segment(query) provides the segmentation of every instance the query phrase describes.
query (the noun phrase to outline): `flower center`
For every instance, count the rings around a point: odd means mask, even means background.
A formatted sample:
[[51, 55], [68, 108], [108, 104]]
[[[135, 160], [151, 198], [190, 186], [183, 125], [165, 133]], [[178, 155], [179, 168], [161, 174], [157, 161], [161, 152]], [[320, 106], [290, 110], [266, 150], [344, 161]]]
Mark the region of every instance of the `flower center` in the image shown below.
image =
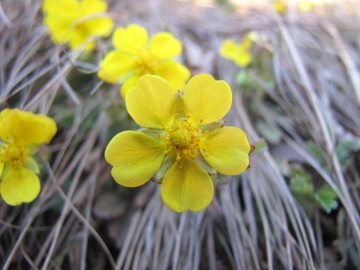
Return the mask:
[[171, 128], [165, 130], [167, 131], [168, 135], [166, 140], [167, 148], [165, 151], [166, 154], [170, 152], [173, 148], [177, 153], [176, 161], [179, 161], [182, 156], [186, 155], [192, 158], [196, 158], [197, 156], [199, 144], [202, 137], [207, 134], [202, 134], [202, 133], [199, 127], [200, 124], [197, 126], [190, 124], [187, 118], [184, 118], [180, 120], [175, 120]]
[[7, 142], [6, 144], [2, 146], [3, 150], [2, 152], [3, 154], [4, 161], [10, 168], [19, 167], [23, 165], [24, 161], [26, 158], [26, 152], [25, 148], [22, 144], [14, 142]]
[[141, 75], [150, 74], [154, 74], [156, 70], [156, 60], [150, 53], [145, 51], [138, 54], [135, 63], [135, 69], [137, 74]]

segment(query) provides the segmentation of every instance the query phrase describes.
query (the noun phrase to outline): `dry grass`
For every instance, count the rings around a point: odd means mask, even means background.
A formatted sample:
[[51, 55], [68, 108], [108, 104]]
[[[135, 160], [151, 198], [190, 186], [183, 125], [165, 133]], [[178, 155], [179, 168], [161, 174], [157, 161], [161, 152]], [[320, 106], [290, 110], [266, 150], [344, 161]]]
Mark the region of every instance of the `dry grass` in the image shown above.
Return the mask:
[[[360, 145], [360, 34], [360, 17], [356, 14], [346, 13], [346, 10], [359, 10], [360, 6], [350, 0], [346, 9], [336, 6], [325, 6], [307, 14], [292, 10], [282, 17], [269, 8], [261, 10], [247, 6], [230, 13], [218, 7], [204, 7], [190, 2], [162, 1], [109, 1], [111, 15], [119, 27], [133, 21], [145, 26], [152, 32], [166, 29], [182, 39], [184, 46], [184, 60], [193, 72], [207, 72], [231, 84], [234, 93], [232, 110], [227, 117], [228, 123], [245, 129], [252, 144], [261, 141], [257, 121], [265, 121], [271, 132], [276, 131], [280, 139], [251, 156], [251, 168], [239, 177], [226, 178], [216, 189], [216, 196], [207, 210], [197, 213], [187, 212], [180, 214], [173, 213], [161, 202], [158, 185], [151, 182], [140, 188], [129, 189], [118, 186], [111, 178], [110, 169], [103, 157], [104, 149], [111, 137], [121, 130], [137, 128], [126, 113], [118, 94], [118, 86], [100, 84], [95, 74], [100, 61], [110, 46], [112, 40], [98, 41], [98, 49], [94, 54], [85, 56], [51, 44], [46, 28], [41, 24], [40, 1], [23, 1], [3, 0], [0, 7], [0, 108], [15, 107], [51, 115], [56, 120], [59, 130], [49, 147], [42, 150], [42, 192], [34, 203], [12, 208], [0, 201], [0, 263], [3, 269], [264, 269], [353, 269], [360, 267], [359, 173], [360, 155], [356, 151], [351, 163], [344, 167], [335, 152], [339, 143], [349, 139]], [[269, 70], [274, 78], [275, 86], [269, 86], [257, 69], [249, 73], [261, 90], [250, 92], [240, 91], [234, 81], [234, 75], [239, 69], [216, 54], [223, 38], [241, 39], [251, 29], [265, 34], [268, 39], [265, 45], [273, 52], [269, 62]], [[320, 208], [310, 204], [298, 202], [289, 187], [289, 177], [281, 169], [281, 163], [306, 169], [317, 186], [327, 182], [338, 194], [339, 207], [328, 215]], [[316, 156], [308, 147], [310, 143], [321, 150], [322, 157]], [[257, 52], [265, 51], [260, 45]]]

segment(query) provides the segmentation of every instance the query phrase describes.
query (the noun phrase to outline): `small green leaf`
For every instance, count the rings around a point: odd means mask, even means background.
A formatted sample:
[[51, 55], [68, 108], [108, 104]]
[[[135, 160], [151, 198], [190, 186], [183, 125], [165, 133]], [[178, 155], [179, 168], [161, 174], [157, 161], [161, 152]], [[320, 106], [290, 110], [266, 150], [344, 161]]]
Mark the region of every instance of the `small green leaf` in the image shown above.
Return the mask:
[[37, 174], [41, 173], [40, 172], [37, 162], [31, 157], [27, 157], [24, 163], [24, 167], [25, 167], [30, 170]]
[[273, 144], [274, 144], [278, 143], [281, 139], [281, 136], [277, 130], [270, 126], [267, 122], [261, 120], [256, 123], [256, 126], [260, 134], [269, 142]]
[[248, 73], [247, 71], [239, 71], [235, 76], [235, 82], [238, 87], [243, 88], [256, 88], [257, 86], [257, 84]]
[[214, 123], [204, 125], [200, 127], [200, 130], [203, 132], [207, 131], [209, 133], [218, 129], [223, 128], [226, 124], [227, 121], [225, 120], [218, 120], [220, 121], [212, 122]]
[[267, 147], [267, 145], [265, 141], [260, 141], [256, 142], [253, 146], [254, 146], [254, 150], [250, 153], [255, 153], [264, 151]]
[[354, 141], [348, 140], [346, 141], [341, 141], [337, 146], [335, 151], [338, 158], [341, 164], [341, 166], [344, 170], [345, 169], [351, 165], [354, 161], [354, 156], [352, 152], [357, 150], [359, 147], [357, 143]]
[[307, 145], [308, 150], [323, 164], [325, 163], [326, 159], [325, 159], [323, 150], [318, 146], [314, 143], [312, 142], [308, 142]]
[[165, 157], [160, 167], [155, 176], [155, 181], [159, 183], [161, 183], [162, 180], [167, 171], [169, 170], [174, 163], [175, 161], [174, 157], [171, 157], [170, 154], [172, 153], [165, 155]]
[[300, 169], [292, 168], [291, 173], [291, 177], [290, 186], [291, 190], [298, 194], [311, 198], [313, 196], [314, 188], [309, 175], [304, 171]]
[[336, 208], [337, 208], [338, 204], [337, 200], [336, 202], [337, 195], [333, 189], [327, 185], [326, 185], [321, 188], [321, 189], [317, 191], [315, 195], [315, 199], [324, 210], [328, 213], [332, 210]]
[[356, 149], [360, 149], [359, 148], [358, 144], [354, 141], [349, 140], [343, 141], [342, 141], [338, 144], [336, 148], [336, 152], [337, 156], [341, 159], [342, 158], [348, 154], [348, 152], [358, 150]]

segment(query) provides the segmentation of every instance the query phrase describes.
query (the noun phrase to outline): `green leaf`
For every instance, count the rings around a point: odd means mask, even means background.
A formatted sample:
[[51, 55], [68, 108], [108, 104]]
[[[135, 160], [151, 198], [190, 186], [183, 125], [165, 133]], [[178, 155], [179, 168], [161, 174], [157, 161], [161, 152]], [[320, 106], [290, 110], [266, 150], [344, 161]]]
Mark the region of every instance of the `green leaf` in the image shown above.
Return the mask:
[[40, 172], [37, 162], [31, 157], [27, 157], [24, 163], [24, 167], [25, 167], [30, 170], [34, 172], [35, 174], [39, 174]]
[[323, 164], [325, 163], [326, 159], [325, 159], [323, 150], [318, 146], [316, 144], [312, 142], [308, 142], [307, 145], [308, 150]]
[[291, 174], [290, 187], [292, 191], [296, 193], [310, 198], [312, 197], [314, 192], [314, 188], [310, 177], [305, 171], [300, 169], [292, 168], [291, 170]]
[[281, 136], [277, 130], [270, 126], [267, 122], [261, 120], [256, 123], [256, 126], [260, 134], [269, 142], [273, 144], [274, 144], [278, 143], [281, 139]]
[[259, 141], [255, 143], [254, 146], [255, 148], [252, 153], [262, 152], [263, 151], [267, 148], [267, 145], [265, 141]]
[[336, 202], [337, 195], [333, 189], [330, 186], [326, 185], [321, 188], [321, 189], [317, 191], [315, 195], [315, 199], [320, 206], [328, 213], [332, 210], [336, 208], [337, 208], [338, 204], [337, 200]]
[[354, 156], [351, 152], [355, 151], [359, 148], [358, 144], [354, 141], [348, 140], [344, 141], [341, 141], [337, 146], [335, 151], [338, 158], [341, 164], [341, 166], [344, 170], [352, 164], [354, 160]]
[[251, 88], [256, 88], [257, 86], [257, 84], [248, 73], [247, 71], [239, 71], [235, 76], [235, 82], [237, 86], [243, 89], [244, 88], [248, 89]]
[[339, 156], [340, 157], [345, 151], [345, 153], [350, 151], [354, 151], [358, 149], [359, 149], [359, 147], [356, 141], [346, 140], [347, 141], [342, 141], [338, 144], [336, 148], [336, 152]]

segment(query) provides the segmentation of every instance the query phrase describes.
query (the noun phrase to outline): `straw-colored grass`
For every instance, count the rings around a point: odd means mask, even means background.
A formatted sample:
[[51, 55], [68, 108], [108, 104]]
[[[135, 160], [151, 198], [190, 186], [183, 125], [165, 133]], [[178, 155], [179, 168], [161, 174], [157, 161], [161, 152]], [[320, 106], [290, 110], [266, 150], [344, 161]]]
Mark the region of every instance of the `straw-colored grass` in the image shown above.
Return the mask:
[[[134, 22], [143, 25], [152, 33], [166, 29], [182, 40], [184, 47], [183, 59], [194, 73], [212, 73], [216, 78], [226, 80], [233, 88], [233, 107], [227, 118], [228, 124], [242, 128], [253, 145], [264, 140], [256, 123], [263, 121], [271, 133], [276, 133], [278, 139], [263, 149], [251, 155], [251, 168], [240, 176], [223, 179], [210, 206], [202, 212], [174, 213], [162, 203], [158, 185], [151, 181], [142, 187], [131, 189], [118, 186], [110, 176], [110, 167], [103, 158], [105, 146], [115, 134], [126, 129], [136, 129], [135, 125], [127, 114], [116, 85], [102, 84], [96, 76], [96, 71], [103, 56], [111, 47], [111, 39], [98, 42], [96, 53], [85, 55], [51, 43], [46, 26], [42, 25], [41, 1], [2, 0], [0, 5], [0, 109], [14, 107], [50, 115], [58, 123], [58, 133], [48, 147], [41, 148], [42, 191], [34, 203], [11, 207], [0, 201], [0, 264], [3, 269], [271, 269], [351, 269], [360, 268], [360, 196], [359, 157], [360, 135], [360, 18], [358, 12], [360, 5], [351, 1], [320, 7], [306, 13], [294, 8], [282, 16], [274, 12], [266, 2], [259, 6], [206, 3], [201, 5], [187, 1], [137, 1], [109, 0], [109, 12], [118, 27]], [[267, 41], [253, 49], [253, 54], [271, 51], [267, 71], [272, 76], [274, 85], [269, 87], [260, 71], [253, 69], [248, 72], [255, 83], [253, 91], [244, 91], [237, 86], [233, 78], [240, 69], [218, 55], [219, 44], [226, 38], [240, 39], [251, 29], [267, 36]], [[315, 186], [327, 184], [337, 192], [339, 207], [328, 214], [317, 205], [298, 200], [289, 187], [289, 176], [283, 170], [282, 166], [302, 168], [309, 174]], [[358, 147], [347, 154], [354, 157], [345, 167], [335, 150], [342, 141], [353, 141]], [[309, 144], [320, 150], [321, 158], [309, 150]]]

